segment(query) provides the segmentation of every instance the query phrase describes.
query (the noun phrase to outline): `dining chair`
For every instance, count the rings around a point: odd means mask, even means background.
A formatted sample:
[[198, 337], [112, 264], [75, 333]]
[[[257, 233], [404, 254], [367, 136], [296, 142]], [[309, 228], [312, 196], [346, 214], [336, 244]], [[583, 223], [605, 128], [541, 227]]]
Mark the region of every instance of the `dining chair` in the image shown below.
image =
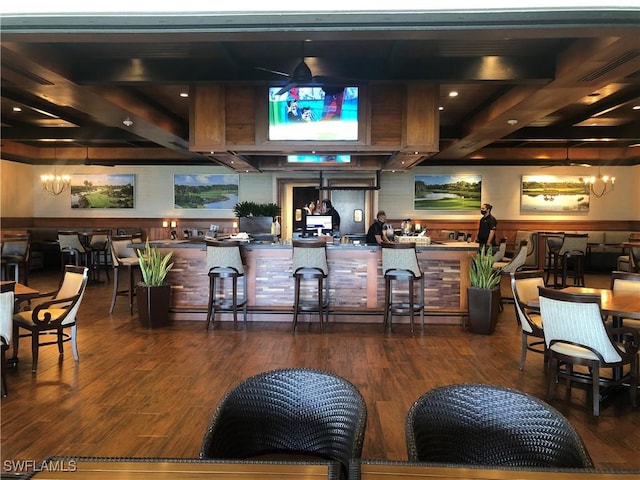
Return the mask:
[[[576, 294], [553, 289], [539, 287], [539, 297], [545, 342], [549, 354], [550, 370], [547, 397], [549, 401], [553, 398], [556, 383], [564, 379], [570, 394], [572, 385], [591, 387], [592, 409], [594, 417], [599, 415], [601, 398], [605, 388], [615, 387], [627, 385], [632, 406], [636, 406], [638, 378], [638, 350], [640, 343], [639, 331], [624, 326], [616, 328], [605, 326], [600, 305], [601, 294]], [[587, 373], [573, 368], [578, 366], [589, 368]], [[604, 376], [602, 369], [611, 369], [611, 376]]]
[[247, 378], [229, 390], [219, 402], [206, 429], [199, 458], [238, 459], [291, 459], [318, 458], [337, 461], [342, 465], [343, 472], [347, 472], [350, 460], [361, 456], [367, 419], [367, 408], [363, 396], [351, 382], [330, 372], [306, 368], [287, 368], [268, 371]]
[[[31, 337], [32, 349], [32, 372], [36, 373], [40, 346], [57, 344], [60, 356], [64, 354], [63, 343], [69, 341], [71, 342], [74, 360], [79, 361], [77, 345], [77, 314], [83, 298], [88, 279], [88, 267], [67, 265], [61, 283], [56, 291], [40, 294], [37, 298], [51, 297], [50, 300], [38, 304], [32, 310], [20, 311], [13, 316], [13, 357], [17, 358], [19, 347], [19, 339], [23, 337]], [[42, 341], [42, 337], [48, 334], [56, 335], [56, 339], [51, 341]], [[30, 332], [25, 334], [20, 334], [21, 329]], [[68, 335], [64, 330], [68, 328], [72, 332]]]
[[493, 256], [493, 261], [495, 265], [496, 262], [500, 262], [504, 261], [508, 262], [509, 261], [505, 259], [506, 253], [507, 238], [502, 238], [499, 243], [498, 249], [496, 251]]
[[6, 380], [7, 364], [6, 353], [12, 341], [13, 325], [14, 298], [15, 282], [0, 283], [0, 326], [1, 372], [1, 396], [6, 397], [8, 390]]
[[519, 246], [517, 253], [511, 258], [493, 263], [493, 269], [499, 269], [501, 274], [500, 283], [500, 310], [502, 311], [505, 304], [514, 302], [511, 290], [510, 279], [510, 273], [518, 271], [524, 266], [527, 257], [529, 244], [529, 240], [521, 240]]
[[58, 241], [60, 249], [62, 270], [65, 271], [65, 265], [72, 264], [77, 266], [81, 265], [89, 267], [90, 263], [89, 258], [90, 250], [88, 246], [84, 244], [80, 238], [80, 233], [77, 231], [58, 231]]
[[593, 463], [581, 437], [564, 416], [551, 406], [535, 397], [519, 391], [499, 386], [480, 384], [454, 384], [433, 389], [420, 396], [410, 408], [405, 421], [405, 432], [408, 458], [410, 462], [425, 462], [469, 465], [502, 466], [525, 468], [576, 468], [593, 469]]
[[107, 281], [110, 281], [109, 250], [109, 245], [108, 241], [109, 237], [109, 230], [95, 230], [91, 233], [88, 245], [90, 250], [91, 262], [90, 261], [91, 267], [94, 273], [95, 279], [99, 281], [100, 271], [104, 270], [107, 277]]
[[530, 300], [538, 297], [538, 287], [544, 287], [544, 271], [539, 270], [535, 271], [528, 271], [510, 272], [511, 284], [514, 301], [514, 306], [517, 320], [521, 328], [521, 355], [519, 369], [523, 371], [528, 350], [543, 354], [545, 364], [547, 363], [547, 359], [542, 320], [539, 310], [530, 308], [527, 304]]
[[[627, 292], [636, 295], [640, 298], [640, 273], [623, 272], [619, 271], [613, 271], [611, 274], [611, 285], [610, 287], [613, 292]], [[623, 318], [622, 321], [624, 326], [625, 326], [640, 330], [640, 319]]]

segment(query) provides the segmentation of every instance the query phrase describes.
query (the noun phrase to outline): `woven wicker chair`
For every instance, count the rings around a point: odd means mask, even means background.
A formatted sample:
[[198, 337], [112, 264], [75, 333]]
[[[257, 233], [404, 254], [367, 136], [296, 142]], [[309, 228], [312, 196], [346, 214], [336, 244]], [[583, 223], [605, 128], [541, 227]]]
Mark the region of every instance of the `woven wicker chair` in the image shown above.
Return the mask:
[[259, 458], [291, 459], [313, 457], [340, 462], [346, 473], [350, 459], [360, 457], [363, 443], [367, 416], [366, 403], [356, 387], [346, 380], [332, 373], [302, 368], [273, 370], [250, 377], [231, 389], [219, 403], [207, 428], [200, 453], [200, 458], [237, 459]]
[[538, 311], [533, 310], [527, 306], [528, 301], [538, 297], [538, 286], [544, 287], [544, 271], [538, 269], [537, 271], [515, 272], [511, 273], [511, 283], [514, 300], [514, 305], [516, 316], [521, 327], [522, 334], [521, 357], [518, 369], [523, 370], [527, 352], [528, 350], [545, 354], [545, 364], [547, 362], [542, 319]]
[[543, 401], [522, 392], [497, 386], [477, 384], [457, 384], [434, 389], [421, 396], [409, 410], [405, 425], [408, 455], [409, 461], [419, 461], [517, 467], [593, 468], [593, 463], [581, 438], [564, 416]]

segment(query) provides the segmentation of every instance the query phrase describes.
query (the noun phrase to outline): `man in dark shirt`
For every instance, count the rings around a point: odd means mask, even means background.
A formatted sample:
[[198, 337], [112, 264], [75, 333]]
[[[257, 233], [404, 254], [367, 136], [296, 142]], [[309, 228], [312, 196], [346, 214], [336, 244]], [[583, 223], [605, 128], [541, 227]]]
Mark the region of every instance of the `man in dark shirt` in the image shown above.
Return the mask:
[[340, 225], [341, 219], [339, 213], [335, 209], [332, 204], [331, 200], [327, 199], [323, 199], [321, 205], [322, 203], [322, 210], [321, 214], [326, 215], [330, 215], [332, 218], [332, 230], [334, 234], [338, 233], [340, 229]]
[[491, 215], [492, 205], [486, 203], [481, 206], [482, 219], [480, 219], [478, 231], [475, 241], [478, 243], [480, 248], [486, 245], [494, 247], [495, 243], [495, 236], [497, 224], [497, 220]]
[[381, 210], [376, 214], [376, 219], [371, 225], [368, 230], [366, 237], [366, 243], [372, 245], [379, 245], [383, 243], [388, 243], [385, 233], [385, 229], [386, 215], [385, 211]]

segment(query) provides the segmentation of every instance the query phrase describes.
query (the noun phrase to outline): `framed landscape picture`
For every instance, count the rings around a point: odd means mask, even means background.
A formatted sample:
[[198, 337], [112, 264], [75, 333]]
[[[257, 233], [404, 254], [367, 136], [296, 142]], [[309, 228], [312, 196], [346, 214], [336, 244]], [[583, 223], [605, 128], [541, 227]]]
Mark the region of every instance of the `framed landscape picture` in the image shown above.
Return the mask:
[[72, 175], [70, 187], [71, 193], [71, 208], [79, 209], [92, 208], [104, 208], [129, 209], [134, 208], [134, 186], [135, 174], [99, 174], [97, 175]]
[[414, 180], [414, 210], [478, 210], [481, 205], [481, 195], [482, 175], [415, 175]]
[[585, 185], [582, 177], [573, 176], [539, 175], [522, 175], [521, 213], [554, 212], [565, 212], [569, 213], [582, 212], [588, 212], [590, 203], [590, 193]]
[[176, 209], [233, 209], [238, 202], [238, 194], [239, 176], [236, 174], [188, 174], [186, 175], [174, 175], [174, 204]]

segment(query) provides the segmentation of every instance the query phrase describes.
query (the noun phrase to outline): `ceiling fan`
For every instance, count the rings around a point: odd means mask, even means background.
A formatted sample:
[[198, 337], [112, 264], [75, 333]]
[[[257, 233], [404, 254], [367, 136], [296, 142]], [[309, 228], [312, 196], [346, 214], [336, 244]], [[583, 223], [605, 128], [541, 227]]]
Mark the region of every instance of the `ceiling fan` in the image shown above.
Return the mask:
[[566, 155], [564, 160], [560, 163], [558, 163], [550, 165], [543, 166], [542, 168], [546, 168], [562, 166], [572, 166], [587, 167], [591, 167], [592, 165], [588, 163], [580, 162], [574, 162], [570, 160], [569, 155], [569, 147], [567, 144], [566, 151]]
[[294, 68], [291, 73], [284, 72], [263, 67], [254, 67], [255, 69], [281, 76], [287, 77], [287, 84], [282, 87], [275, 95], [282, 95], [287, 92], [296, 87], [327, 86], [344, 86], [350, 82], [345, 79], [336, 78], [328, 76], [313, 75], [311, 70], [305, 61], [304, 50], [301, 54], [299, 63]]

